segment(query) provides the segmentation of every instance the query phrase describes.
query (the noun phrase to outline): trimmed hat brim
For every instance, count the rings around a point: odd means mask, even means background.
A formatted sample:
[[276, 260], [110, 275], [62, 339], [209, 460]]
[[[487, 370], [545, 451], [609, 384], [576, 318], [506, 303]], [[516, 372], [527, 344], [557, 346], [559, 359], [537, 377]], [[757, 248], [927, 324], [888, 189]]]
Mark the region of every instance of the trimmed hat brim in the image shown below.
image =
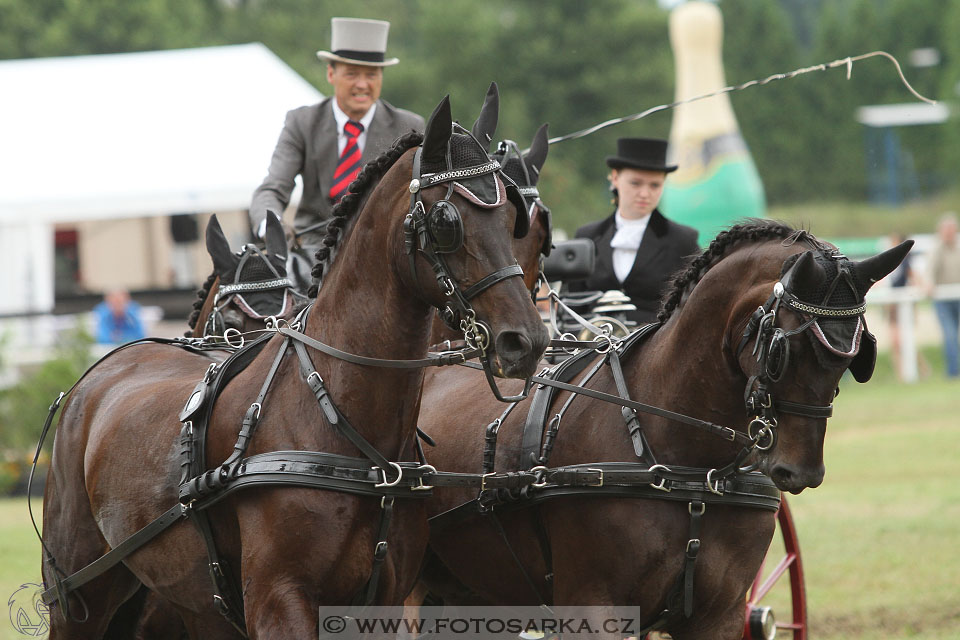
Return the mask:
[[617, 156], [606, 156], [606, 162], [607, 166], [613, 169], [629, 168], [670, 173], [678, 169], [678, 165], [657, 165], [640, 162], [634, 159]]
[[329, 62], [337, 62], [363, 66], [382, 67], [397, 65], [400, 59], [394, 58], [388, 58], [380, 62], [374, 62], [343, 57], [327, 51], [316, 51], [317, 58]]

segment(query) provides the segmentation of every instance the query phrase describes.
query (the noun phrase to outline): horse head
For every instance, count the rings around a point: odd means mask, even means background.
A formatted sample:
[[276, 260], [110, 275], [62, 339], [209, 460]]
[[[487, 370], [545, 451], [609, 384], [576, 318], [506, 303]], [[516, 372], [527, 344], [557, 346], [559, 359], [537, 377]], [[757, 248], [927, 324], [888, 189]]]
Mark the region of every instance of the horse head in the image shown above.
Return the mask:
[[[471, 132], [452, 121], [448, 98], [443, 100], [429, 119], [421, 148], [414, 157], [410, 212], [405, 223], [406, 250], [411, 257], [411, 272], [426, 301], [438, 309], [442, 320], [454, 331], [460, 331], [470, 344], [481, 347], [495, 375], [506, 377], [526, 377], [533, 374], [549, 337], [520, 280], [512, 276], [536, 275], [540, 249], [548, 242], [548, 228], [537, 230], [537, 247], [523, 264], [518, 266], [516, 246], [527, 244], [536, 199], [513, 179], [498, 162], [488, 157], [488, 146], [495, 130], [499, 100], [495, 83], [491, 86], [480, 114]], [[516, 169], [537, 175], [546, 157], [544, 128], [537, 154], [529, 154]], [[509, 230], [514, 242], [502, 242], [504, 228]]]
[[[760, 470], [769, 475], [781, 490], [799, 494], [804, 488], [819, 486], [824, 477], [823, 446], [827, 418], [832, 414], [832, 400], [839, 391], [839, 380], [848, 368], [856, 381], [865, 383], [872, 376], [876, 355], [876, 340], [864, 324], [865, 296], [870, 287], [897, 267], [911, 248], [912, 240], [861, 262], [848, 260], [837, 248], [799, 230], [770, 247], [780, 255], [778, 278], [757, 278], [737, 307], [726, 341], [746, 383], [744, 397], [749, 424], [748, 435], [756, 441]], [[784, 259], [783, 250], [793, 252]]]
[[510, 140], [501, 141], [496, 152], [490, 157], [500, 163], [504, 174], [514, 182], [527, 202], [527, 213], [529, 220], [529, 230], [526, 236], [514, 240], [514, 253], [519, 263], [524, 270], [524, 280], [530, 290], [536, 286], [542, 256], [549, 256], [552, 248], [552, 215], [550, 210], [541, 199], [537, 186], [542, 168], [546, 160], [549, 148], [547, 132], [548, 125], [544, 124], [537, 131], [527, 152], [521, 152], [516, 143]]
[[191, 328], [187, 336], [223, 335], [229, 330], [243, 333], [264, 328], [266, 319], [270, 317], [290, 319], [298, 309], [299, 296], [286, 274], [286, 242], [283, 229], [277, 216], [271, 212], [267, 216], [266, 236], [266, 254], [250, 243], [239, 252], [233, 253], [216, 217], [212, 216], [206, 231], [206, 245], [214, 265], [214, 271], [201, 291], [189, 323]]

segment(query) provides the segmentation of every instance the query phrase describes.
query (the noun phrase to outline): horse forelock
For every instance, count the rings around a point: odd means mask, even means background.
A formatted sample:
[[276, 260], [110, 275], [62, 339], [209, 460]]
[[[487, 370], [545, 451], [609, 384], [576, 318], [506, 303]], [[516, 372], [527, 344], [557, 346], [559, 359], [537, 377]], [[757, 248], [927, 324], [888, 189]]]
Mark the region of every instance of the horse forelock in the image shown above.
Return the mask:
[[687, 268], [676, 273], [673, 278], [668, 292], [662, 299], [658, 319], [662, 323], [670, 319], [677, 310], [681, 309], [686, 300], [706, 273], [735, 250], [747, 244], [752, 244], [774, 239], [784, 240], [799, 232], [786, 223], [772, 220], [752, 219], [743, 223], [735, 225], [719, 233], [705, 250], [691, 261]]

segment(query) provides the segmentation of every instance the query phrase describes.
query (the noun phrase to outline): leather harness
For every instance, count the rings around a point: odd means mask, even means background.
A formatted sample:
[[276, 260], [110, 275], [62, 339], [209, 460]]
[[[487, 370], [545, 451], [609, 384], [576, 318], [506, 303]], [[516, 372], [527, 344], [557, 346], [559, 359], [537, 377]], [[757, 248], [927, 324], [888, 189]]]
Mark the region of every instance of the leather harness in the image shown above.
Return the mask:
[[[434, 487], [465, 487], [479, 489], [477, 498], [430, 519], [431, 529], [439, 529], [476, 514], [491, 515], [509, 549], [534, 592], [538, 590], [514, 551], [495, 514], [539, 505], [549, 498], [587, 495], [687, 501], [690, 522], [683, 569], [663, 614], [647, 628], [653, 630], [675, 615], [692, 615], [694, 570], [700, 547], [699, 530], [707, 504], [778, 510], [781, 493], [767, 476], [740, 466], [754, 450], [769, 448], [775, 444], [769, 420], [765, 420], [755, 435], [630, 400], [620, 363], [639, 342], [657, 330], [658, 324], [647, 325], [622, 341], [598, 340], [589, 349], [526, 381], [538, 385], [524, 426], [521, 470], [495, 473], [496, 435], [501, 423], [520, 401], [514, 398], [501, 416], [487, 427], [482, 473], [442, 472], [425, 462], [391, 462], [359, 434], [336, 407], [307, 353], [307, 346], [346, 361], [364, 365], [403, 368], [454, 365], [482, 367], [465, 361], [483, 349], [439, 353], [420, 360], [385, 360], [346, 353], [298, 331], [307, 309], [291, 324], [274, 321], [271, 332], [233, 351], [222, 363], [212, 363], [181, 411], [181, 478], [178, 503], [97, 560], [65, 578], [45, 545], [45, 559], [51, 566], [56, 583], [41, 594], [44, 604], [60, 601], [63, 615], [71, 617], [67, 595], [112, 567], [173, 524], [188, 517], [194, 521], [207, 545], [216, 608], [243, 634], [242, 601], [230, 573], [217, 554], [206, 509], [240, 489], [251, 486], [302, 486], [381, 497], [381, 514], [372, 572], [363, 599], [372, 603], [387, 548], [386, 537], [395, 498], [427, 498]], [[301, 371], [328, 423], [358, 447], [364, 458], [310, 451], [278, 451], [245, 457], [274, 376], [292, 345]], [[619, 405], [639, 462], [603, 462], [548, 468], [549, 458], [564, 412], [578, 394]], [[259, 393], [244, 416], [232, 454], [216, 468], [204, 470], [206, 430], [215, 399], [225, 386], [265, 348], [273, 331], [283, 338]], [[641, 430], [636, 411], [668, 418], [744, 445], [732, 461], [718, 470], [659, 465]], [[604, 393], [582, 386], [605, 365], [609, 364], [619, 395]], [[798, 409], [813, 417], [829, 417], [828, 408], [769, 401], [761, 405], [770, 411]], [[203, 339], [147, 340], [197, 351], [210, 349]], [[535, 525], [550, 577], [549, 539], [537, 513]], [[561, 410], [548, 422], [547, 415], [558, 390], [572, 392]], [[51, 406], [34, 459], [34, 470], [41, 446], [64, 393]], [[762, 324], [751, 319], [737, 353]], [[602, 355], [576, 385], [568, 382], [584, 372], [597, 352]], [[582, 347], [584, 341], [560, 341], [552, 344]], [[771, 300], [783, 298], [783, 286], [779, 283]], [[759, 311], [777, 311], [770, 301]]]

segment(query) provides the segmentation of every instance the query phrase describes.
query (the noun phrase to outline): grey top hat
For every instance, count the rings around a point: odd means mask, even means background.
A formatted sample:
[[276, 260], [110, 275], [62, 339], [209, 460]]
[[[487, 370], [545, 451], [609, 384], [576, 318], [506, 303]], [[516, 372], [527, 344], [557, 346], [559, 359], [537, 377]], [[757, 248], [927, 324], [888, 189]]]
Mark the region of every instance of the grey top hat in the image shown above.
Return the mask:
[[331, 19], [331, 51], [318, 51], [316, 55], [321, 60], [351, 64], [382, 67], [395, 65], [400, 61], [396, 58], [385, 58], [385, 54], [390, 23], [386, 21], [366, 19], [336, 17]]
[[662, 139], [644, 138], [618, 138], [617, 143], [617, 154], [606, 158], [607, 165], [612, 169], [630, 168], [664, 172], [669, 173], [677, 169], [677, 165], [668, 165], [666, 161], [667, 151], [667, 141]]

